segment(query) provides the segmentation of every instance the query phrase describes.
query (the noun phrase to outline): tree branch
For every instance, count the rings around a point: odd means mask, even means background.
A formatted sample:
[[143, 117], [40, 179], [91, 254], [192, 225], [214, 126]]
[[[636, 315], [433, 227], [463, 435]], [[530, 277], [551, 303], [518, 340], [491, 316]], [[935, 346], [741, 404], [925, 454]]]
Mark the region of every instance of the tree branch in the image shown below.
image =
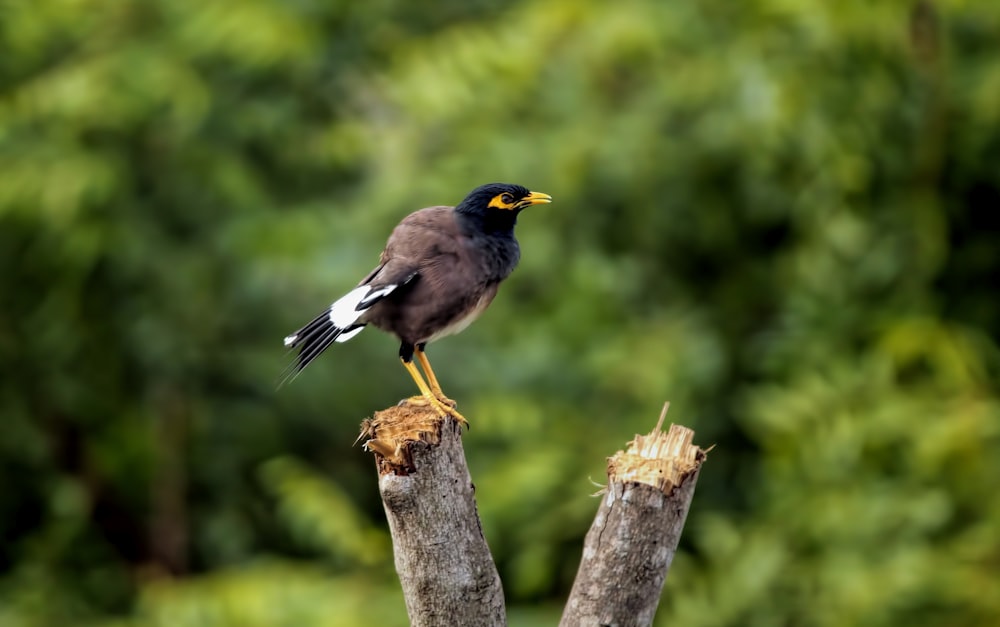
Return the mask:
[[461, 427], [450, 417], [443, 420], [428, 408], [404, 404], [379, 412], [363, 425], [361, 438], [366, 439], [365, 448], [374, 453], [379, 476], [379, 488], [393, 540], [395, 564], [402, 586], [411, 625], [418, 627], [462, 625], [506, 625], [503, 593], [498, 573], [483, 535], [474, 498], [474, 492], [461, 441]]
[[608, 460], [609, 483], [594, 521], [586, 537], [581, 563], [561, 621], [560, 627], [583, 625], [648, 625], [652, 623], [669, 567], [675, 554], [694, 491], [698, 473], [707, 452], [692, 444], [694, 431], [674, 424], [666, 434], [660, 430], [667, 407], [656, 428], [647, 436], [636, 436], [625, 452], [620, 451]]

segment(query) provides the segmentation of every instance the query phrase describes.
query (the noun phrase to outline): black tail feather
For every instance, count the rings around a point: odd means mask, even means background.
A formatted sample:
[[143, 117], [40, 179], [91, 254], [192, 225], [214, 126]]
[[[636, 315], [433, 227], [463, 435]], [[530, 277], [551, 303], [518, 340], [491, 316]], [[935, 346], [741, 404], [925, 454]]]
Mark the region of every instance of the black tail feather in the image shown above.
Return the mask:
[[298, 353], [293, 360], [282, 372], [279, 387], [291, 381], [306, 367], [328, 348], [346, 330], [335, 326], [329, 321], [329, 312], [324, 312], [315, 318], [303, 328], [286, 338], [285, 343], [291, 349], [298, 349]]
[[311, 363], [337, 339], [341, 334], [343, 330], [328, 323], [317, 330], [304, 341], [297, 357], [297, 368], [300, 372]]
[[329, 322], [329, 311], [323, 311], [303, 327], [292, 334], [286, 337], [284, 341], [286, 346], [294, 348], [302, 343], [308, 335], [321, 325], [324, 321]]

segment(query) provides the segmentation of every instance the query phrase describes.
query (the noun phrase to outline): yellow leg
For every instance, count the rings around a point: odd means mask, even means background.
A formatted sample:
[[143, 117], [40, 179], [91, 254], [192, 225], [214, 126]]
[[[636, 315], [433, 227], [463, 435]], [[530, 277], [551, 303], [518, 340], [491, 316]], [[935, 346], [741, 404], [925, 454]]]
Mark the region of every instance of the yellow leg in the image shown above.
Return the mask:
[[409, 402], [426, 402], [439, 416], [443, 417], [450, 415], [456, 419], [460, 424], [468, 425], [468, 421], [458, 412], [454, 408], [447, 406], [440, 400], [435, 395], [424, 380], [416, 366], [412, 361], [408, 362], [401, 359], [403, 365], [412, 377], [421, 393], [421, 397], [412, 397]]
[[455, 401], [447, 397], [443, 392], [433, 371], [424, 351], [418, 347], [414, 352], [427, 378], [430, 389], [437, 398], [445, 404], [456, 405]]

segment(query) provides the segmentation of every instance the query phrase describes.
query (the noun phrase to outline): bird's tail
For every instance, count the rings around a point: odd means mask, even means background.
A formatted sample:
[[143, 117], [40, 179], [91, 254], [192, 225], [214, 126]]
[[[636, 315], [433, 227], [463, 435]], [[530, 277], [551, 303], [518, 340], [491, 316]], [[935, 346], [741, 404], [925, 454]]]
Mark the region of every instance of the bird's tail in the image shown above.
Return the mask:
[[285, 375], [285, 380], [292, 378], [307, 366], [335, 342], [345, 342], [364, 329], [364, 324], [354, 324], [347, 327], [340, 327], [331, 322], [329, 318], [329, 314], [326, 310], [301, 329], [286, 337], [284, 341], [285, 346], [291, 349], [298, 349], [298, 354]]
[[284, 338], [284, 345], [291, 349], [298, 349], [298, 354], [282, 374], [279, 387], [295, 378], [299, 373], [335, 342], [346, 342], [362, 331], [366, 323], [360, 321], [364, 313], [371, 307], [394, 291], [401, 284], [392, 284], [375, 287], [368, 285], [359, 286], [335, 302], [306, 325], [297, 331]]

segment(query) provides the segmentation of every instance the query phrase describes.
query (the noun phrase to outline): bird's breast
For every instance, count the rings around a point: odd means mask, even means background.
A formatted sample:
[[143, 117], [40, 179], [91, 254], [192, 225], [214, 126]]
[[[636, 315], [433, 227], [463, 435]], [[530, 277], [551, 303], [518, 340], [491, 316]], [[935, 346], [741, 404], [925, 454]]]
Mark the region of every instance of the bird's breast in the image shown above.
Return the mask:
[[493, 285], [483, 292], [469, 309], [463, 314], [455, 318], [447, 324], [433, 332], [424, 342], [432, 342], [438, 339], [461, 332], [474, 322], [486, 309], [492, 301], [497, 291], [497, 285]]

